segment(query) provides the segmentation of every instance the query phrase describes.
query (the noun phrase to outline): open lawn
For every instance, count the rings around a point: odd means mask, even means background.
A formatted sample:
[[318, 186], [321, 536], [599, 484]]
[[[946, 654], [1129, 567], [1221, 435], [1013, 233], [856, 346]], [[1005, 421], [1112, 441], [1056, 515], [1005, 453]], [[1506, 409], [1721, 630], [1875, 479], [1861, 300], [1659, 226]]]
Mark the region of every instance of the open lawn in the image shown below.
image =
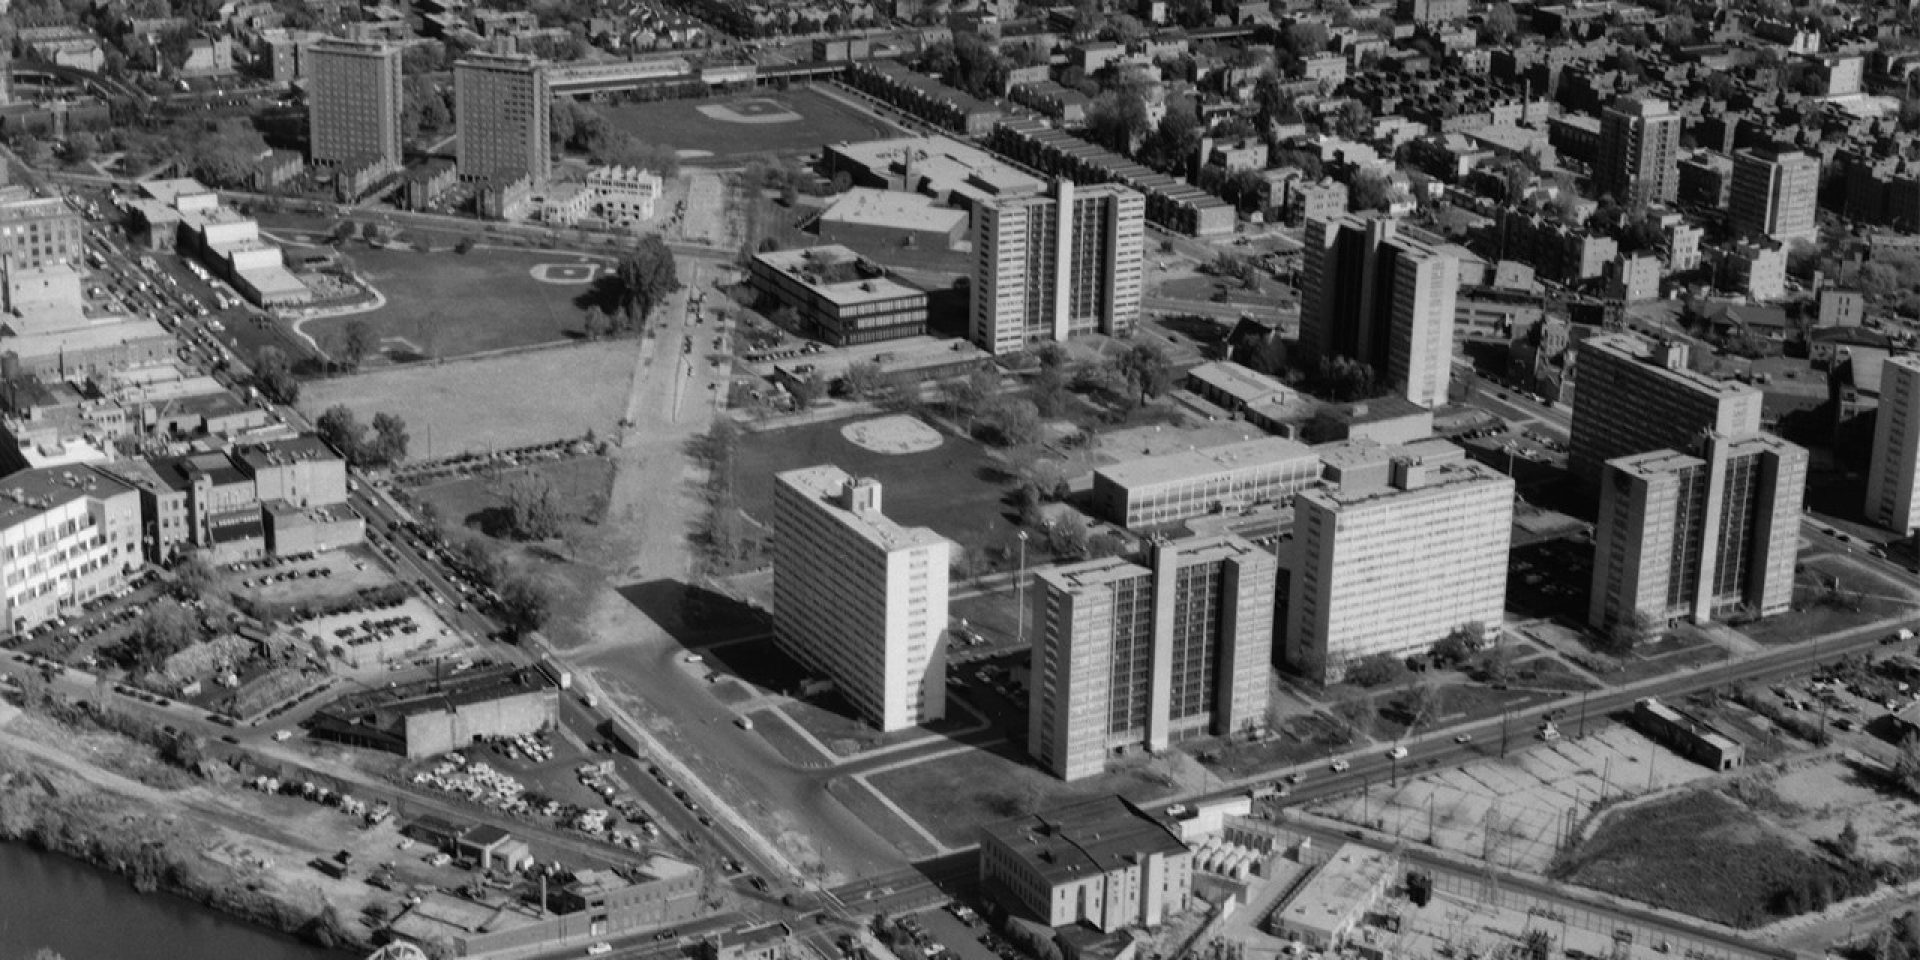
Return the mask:
[[[815, 91], [802, 87], [783, 92], [768, 92], [714, 100], [675, 100], [601, 107], [612, 126], [648, 142], [673, 147], [687, 160], [742, 158], [761, 154], [812, 152], [827, 143], [900, 136], [899, 130]], [[779, 119], [784, 115], [798, 115], [787, 122], [740, 122], [726, 117], [727, 113], [755, 118]], [[703, 112], [702, 108], [730, 108]]]
[[449, 523], [470, 527], [492, 536], [504, 536], [509, 523], [505, 488], [514, 477], [535, 473], [551, 483], [567, 522], [598, 522], [603, 515], [613, 475], [613, 462], [599, 457], [582, 457], [531, 466], [494, 471], [486, 475], [470, 475], [414, 489], [414, 496], [433, 505], [438, 516]]
[[[432, 253], [354, 247], [348, 256], [358, 273], [387, 298], [386, 305], [372, 312], [307, 321], [300, 328], [330, 353], [339, 354], [348, 325], [358, 320], [368, 325], [380, 343], [378, 352], [396, 361], [450, 357], [577, 338], [581, 334], [584, 312], [574, 299], [592, 288], [590, 281], [602, 263], [569, 253], [473, 250], [464, 255], [447, 251]], [[536, 279], [534, 274], [543, 265], [553, 265], [555, 283]]]
[[[846, 440], [841, 431], [850, 421], [841, 420], [781, 429], [743, 436], [734, 473], [741, 507], [755, 520], [771, 522], [775, 473], [822, 464], [835, 464], [853, 475], [874, 478], [882, 482], [884, 513], [905, 526], [927, 526], [975, 551], [1002, 550], [1011, 558], [1017, 551], [1017, 529], [1011, 506], [1003, 501], [1011, 489], [1003, 466], [977, 444], [943, 434], [943, 443], [933, 450], [902, 454], [877, 453]], [[1029, 563], [1045, 558], [1045, 550], [1037, 540], [1028, 545]]]
[[1024, 754], [1024, 746], [1005, 743], [989, 749], [967, 751], [871, 775], [868, 779], [873, 786], [915, 817], [921, 825], [949, 846], [962, 846], [976, 842], [980, 825], [1069, 801], [1118, 793], [1140, 803], [1170, 793], [1174, 788], [1142, 767], [1131, 767], [1067, 784], [1013, 757]]
[[639, 343], [625, 342], [548, 350], [433, 365], [412, 365], [335, 379], [306, 383], [300, 408], [312, 418], [337, 403], [349, 407], [364, 424], [377, 412], [394, 412], [406, 420], [411, 438], [411, 456], [420, 460], [583, 436], [589, 431], [611, 436], [623, 414]]
[[1810, 890], [1846, 888], [1858, 882], [1848, 869], [1774, 824], [1771, 817], [1719, 792], [1701, 791], [1615, 813], [1554, 872], [1555, 877], [1735, 927], [1749, 927], [1825, 905], [1808, 900]]
[[1626, 684], [1656, 676], [1675, 674], [1683, 670], [1720, 662], [1728, 658], [1728, 652], [1699, 633], [1674, 633], [1652, 642], [1643, 643], [1635, 647], [1632, 654], [1619, 660], [1621, 670], [1605, 675], [1609, 683]]

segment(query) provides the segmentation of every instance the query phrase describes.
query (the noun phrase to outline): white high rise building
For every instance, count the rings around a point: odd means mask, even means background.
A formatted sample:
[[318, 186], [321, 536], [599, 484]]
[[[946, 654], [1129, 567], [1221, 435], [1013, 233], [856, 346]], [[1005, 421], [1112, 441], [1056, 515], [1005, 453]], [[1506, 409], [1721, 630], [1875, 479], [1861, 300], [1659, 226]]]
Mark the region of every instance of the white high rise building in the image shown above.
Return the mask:
[[1056, 181], [1052, 195], [1011, 197], [981, 203], [974, 211], [973, 241], [975, 261], [970, 298], [971, 340], [993, 354], [1016, 353], [1036, 341], [1062, 341], [1087, 332], [1124, 336], [1139, 319], [1143, 285], [1145, 249], [1145, 197], [1130, 188], [1109, 184], [1079, 187], [1064, 178]]
[[945, 635], [947, 631], [950, 541], [927, 528], [905, 528], [882, 514], [881, 485], [831, 466], [816, 466], [777, 475], [773, 524], [775, 642], [804, 665], [828, 677], [860, 715], [887, 733], [943, 718], [945, 702]]
[[1915, 487], [1920, 484], [1920, 356], [1887, 357], [1882, 368], [1881, 402], [1877, 412], [1866, 498], [1866, 515], [1878, 524], [1907, 536], [1920, 526], [1920, 498]]
[[1397, 448], [1361, 443], [1327, 457], [1328, 488], [1305, 491], [1295, 498], [1294, 534], [1281, 565], [1289, 571], [1285, 655], [1289, 663], [1316, 682], [1337, 682], [1357, 660], [1376, 655], [1402, 657], [1425, 651], [1459, 627], [1476, 624], [1491, 638], [1503, 624], [1514, 492], [1513, 480], [1480, 463], [1465, 460], [1460, 448], [1444, 442], [1422, 442]]

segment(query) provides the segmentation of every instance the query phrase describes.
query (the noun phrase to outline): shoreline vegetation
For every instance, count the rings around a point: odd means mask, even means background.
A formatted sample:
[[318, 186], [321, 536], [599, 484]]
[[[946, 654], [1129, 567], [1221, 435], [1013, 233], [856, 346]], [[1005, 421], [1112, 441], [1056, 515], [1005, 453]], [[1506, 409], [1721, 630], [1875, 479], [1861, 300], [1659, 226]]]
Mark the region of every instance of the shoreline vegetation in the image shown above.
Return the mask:
[[50, 693], [31, 681], [22, 693], [23, 711], [9, 722], [0, 703], [0, 841], [19, 843], [93, 865], [127, 879], [137, 892], [176, 895], [227, 915], [329, 949], [369, 952], [375, 947], [318, 889], [288, 888], [243, 859], [223, 854], [237, 838], [190, 803], [189, 789], [227, 790], [233, 775], [224, 763], [202, 756], [200, 743], [154, 745], [162, 730], [144, 731], [142, 720]]

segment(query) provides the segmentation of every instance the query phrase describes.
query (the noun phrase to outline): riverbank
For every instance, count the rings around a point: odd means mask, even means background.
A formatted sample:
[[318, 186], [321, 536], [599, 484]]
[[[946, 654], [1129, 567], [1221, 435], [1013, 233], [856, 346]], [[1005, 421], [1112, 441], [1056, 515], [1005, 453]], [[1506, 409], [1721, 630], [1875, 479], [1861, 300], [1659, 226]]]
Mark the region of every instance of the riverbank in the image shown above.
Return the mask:
[[0, 705], [0, 739], [0, 840], [18, 842], [93, 865], [127, 878], [137, 892], [173, 894], [245, 921], [326, 947], [369, 952], [371, 933], [348, 890], [330, 890], [324, 877], [294, 879], [291, 873], [313, 855], [269, 831], [244, 829], [262, 824], [241, 807], [247, 799], [238, 792], [198, 780], [143, 753], [149, 748], [114, 735], [73, 729]]
[[0, 899], [0, 959], [25, 960], [44, 948], [67, 960], [180, 960], [184, 958], [246, 958], [250, 960], [353, 960], [354, 955], [324, 949], [173, 896], [140, 895], [124, 878], [71, 858], [16, 843], [0, 843], [0, 878], [5, 878], [6, 897]]

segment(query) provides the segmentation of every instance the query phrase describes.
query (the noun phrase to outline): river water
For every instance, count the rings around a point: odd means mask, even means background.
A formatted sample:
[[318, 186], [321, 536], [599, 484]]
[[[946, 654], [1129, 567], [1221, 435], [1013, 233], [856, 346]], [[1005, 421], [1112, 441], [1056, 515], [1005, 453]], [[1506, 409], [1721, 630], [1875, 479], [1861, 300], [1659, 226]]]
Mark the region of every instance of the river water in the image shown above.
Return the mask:
[[50, 948], [66, 960], [351, 960], [352, 954], [326, 951], [227, 917], [183, 899], [163, 894], [138, 894], [125, 879], [72, 860], [20, 844], [0, 843], [0, 960], [28, 960], [42, 947]]

